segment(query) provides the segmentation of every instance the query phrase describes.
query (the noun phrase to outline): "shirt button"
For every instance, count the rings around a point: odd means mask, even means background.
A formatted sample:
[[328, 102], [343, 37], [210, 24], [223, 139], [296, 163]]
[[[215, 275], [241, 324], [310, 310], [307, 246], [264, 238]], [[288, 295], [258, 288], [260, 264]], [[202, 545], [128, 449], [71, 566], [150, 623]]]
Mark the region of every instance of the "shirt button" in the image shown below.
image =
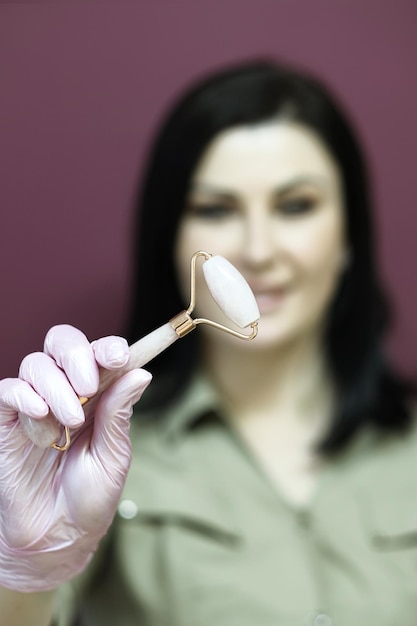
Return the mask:
[[315, 618], [313, 624], [313, 626], [332, 626], [332, 619], [327, 615], [323, 613], [319, 613]]
[[136, 503], [129, 499], [125, 499], [120, 502], [118, 508], [118, 512], [121, 517], [125, 519], [133, 519], [136, 515], [138, 511], [138, 507]]

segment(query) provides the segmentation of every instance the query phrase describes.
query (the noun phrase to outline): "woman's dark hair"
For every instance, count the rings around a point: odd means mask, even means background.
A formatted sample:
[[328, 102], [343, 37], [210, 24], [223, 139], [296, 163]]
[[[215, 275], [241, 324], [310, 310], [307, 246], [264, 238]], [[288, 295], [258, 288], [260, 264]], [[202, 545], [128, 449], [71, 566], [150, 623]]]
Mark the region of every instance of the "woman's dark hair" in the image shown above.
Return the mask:
[[[191, 86], [173, 107], [158, 131], [150, 156], [146, 173], [138, 195], [134, 268], [133, 305], [128, 338], [132, 342], [169, 319], [189, 304], [182, 301], [175, 274], [173, 255], [177, 229], [185, 206], [191, 176], [210, 141], [221, 131], [240, 125], [250, 125], [285, 116], [314, 130], [338, 163], [342, 177], [350, 261], [328, 314], [325, 351], [340, 394], [339, 407], [323, 449], [329, 452], [340, 449], [365, 421], [371, 421], [386, 430], [404, 430], [410, 421], [407, 398], [410, 386], [390, 369], [383, 354], [383, 338], [389, 319], [388, 307], [375, 265], [375, 252], [369, 180], [362, 152], [351, 126], [333, 95], [311, 74], [268, 60], [241, 63], [213, 73]], [[152, 402], [166, 403], [183, 389], [195, 367], [198, 354], [198, 331], [177, 342], [148, 366], [154, 375], [156, 393], [148, 396]]]

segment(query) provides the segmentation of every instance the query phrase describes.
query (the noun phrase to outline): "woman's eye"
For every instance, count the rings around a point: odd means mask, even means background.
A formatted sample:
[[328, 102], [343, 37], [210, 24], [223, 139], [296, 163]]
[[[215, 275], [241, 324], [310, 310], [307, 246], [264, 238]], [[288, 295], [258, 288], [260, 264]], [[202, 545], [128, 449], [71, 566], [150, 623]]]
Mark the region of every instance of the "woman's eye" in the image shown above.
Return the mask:
[[205, 203], [203, 204], [193, 204], [189, 205], [188, 209], [188, 213], [193, 216], [204, 219], [220, 219], [228, 217], [233, 213], [233, 208], [224, 204], [218, 203]]
[[310, 197], [301, 197], [297, 198], [290, 198], [280, 201], [278, 205], [278, 209], [280, 213], [291, 215], [299, 215], [303, 214], [308, 213], [314, 210], [317, 205], [317, 199]]

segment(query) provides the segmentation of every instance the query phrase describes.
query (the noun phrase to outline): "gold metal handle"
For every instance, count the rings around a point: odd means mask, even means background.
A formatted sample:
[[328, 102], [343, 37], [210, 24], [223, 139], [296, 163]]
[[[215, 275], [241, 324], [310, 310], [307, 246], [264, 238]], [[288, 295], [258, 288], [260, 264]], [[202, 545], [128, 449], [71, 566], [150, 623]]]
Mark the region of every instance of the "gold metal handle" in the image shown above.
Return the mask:
[[[225, 332], [243, 340], [252, 340], [258, 335], [258, 322], [256, 321], [250, 324], [251, 332], [249, 335], [239, 332], [211, 320], [203, 318], [198, 318], [192, 319], [191, 314], [195, 308], [196, 290], [196, 263], [198, 258], [203, 257], [207, 262], [213, 255], [204, 251], [198, 251], [191, 257], [190, 292], [190, 303], [188, 309], [181, 312], [169, 320], [169, 323], [175, 331], [176, 334], [180, 339], [193, 330], [200, 324], [207, 324], [217, 329]], [[65, 442], [60, 446], [57, 440], [51, 444], [51, 448], [64, 453], [71, 446], [71, 435], [70, 428], [65, 426]], [[104, 379], [101, 392], [113, 381]], [[90, 398], [80, 397], [80, 402], [83, 406], [88, 402]], [[127, 372], [124, 368], [123, 373]], [[163, 346], [164, 349], [169, 346]]]

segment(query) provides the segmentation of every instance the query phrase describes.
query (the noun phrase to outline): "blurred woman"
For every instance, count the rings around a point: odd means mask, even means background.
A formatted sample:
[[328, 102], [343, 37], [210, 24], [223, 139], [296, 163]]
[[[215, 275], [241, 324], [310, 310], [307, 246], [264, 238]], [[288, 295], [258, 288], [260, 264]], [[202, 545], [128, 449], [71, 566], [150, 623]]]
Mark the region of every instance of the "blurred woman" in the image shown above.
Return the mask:
[[[190, 258], [197, 249], [224, 256], [243, 274], [254, 292], [261, 314], [257, 339], [248, 343], [204, 325], [148, 364], [154, 379], [138, 407], [129, 432], [128, 414], [150, 379], [146, 372], [132, 370], [102, 395], [94, 418], [81, 426], [68, 452], [36, 449], [19, 426], [17, 412], [39, 418], [50, 408], [63, 425], [80, 426], [82, 418], [76, 395], [94, 395], [98, 386], [98, 366], [117, 369], [127, 363], [127, 347], [122, 339], [106, 338], [90, 344], [81, 332], [65, 326], [52, 328], [45, 341], [45, 354], [29, 355], [22, 365], [19, 381], [2, 381], [0, 399], [4, 408], [3, 482], [23, 474], [24, 486], [5, 487], [7, 510], [25, 522], [12, 533], [7, 515], [0, 533], [5, 573], [0, 580], [6, 589], [3, 604], [15, 620], [20, 592], [30, 592], [30, 611], [39, 600], [39, 591], [54, 589], [61, 582], [60, 610], [53, 612], [50, 596], [42, 609], [46, 625], [54, 612], [61, 626], [78, 612], [81, 625], [205, 626], [290, 625], [414, 624], [417, 595], [415, 560], [417, 549], [417, 438], [412, 410], [412, 386], [392, 370], [385, 356], [383, 342], [389, 319], [387, 303], [375, 263], [370, 190], [362, 151], [341, 106], [316, 78], [269, 60], [243, 63], [203, 78], [183, 95], [168, 114], [156, 138], [139, 196], [134, 303], [128, 337], [130, 344], [189, 305]], [[196, 314], [228, 324], [199, 278], [196, 291]], [[37, 533], [31, 526], [41, 510], [46, 513]], [[90, 565], [86, 565], [103, 534], [105, 538]], [[15, 512], [22, 493], [30, 497], [21, 509]], [[32, 623], [24, 615], [16, 626]]]

